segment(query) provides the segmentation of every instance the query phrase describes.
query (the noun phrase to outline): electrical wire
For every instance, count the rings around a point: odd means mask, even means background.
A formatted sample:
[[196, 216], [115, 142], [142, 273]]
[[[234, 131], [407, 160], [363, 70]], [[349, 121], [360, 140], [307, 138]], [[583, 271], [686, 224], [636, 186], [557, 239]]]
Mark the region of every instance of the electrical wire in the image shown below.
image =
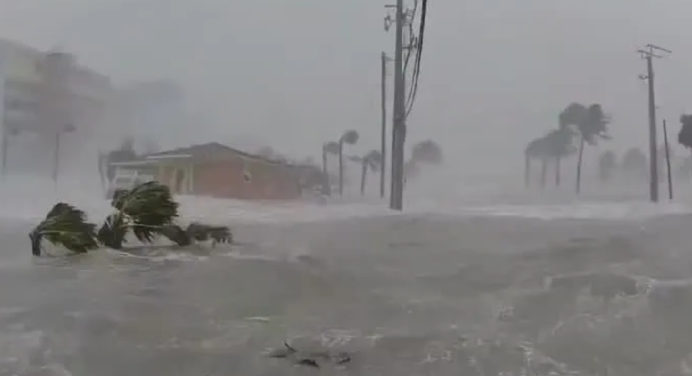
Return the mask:
[[418, 84], [420, 76], [421, 65], [424, 42], [424, 36], [426, 24], [427, 8], [427, 0], [422, 0], [421, 16], [418, 45], [414, 70], [412, 77], [412, 83], [408, 98], [407, 109], [405, 113], [406, 118], [411, 113], [416, 97], [418, 89]]

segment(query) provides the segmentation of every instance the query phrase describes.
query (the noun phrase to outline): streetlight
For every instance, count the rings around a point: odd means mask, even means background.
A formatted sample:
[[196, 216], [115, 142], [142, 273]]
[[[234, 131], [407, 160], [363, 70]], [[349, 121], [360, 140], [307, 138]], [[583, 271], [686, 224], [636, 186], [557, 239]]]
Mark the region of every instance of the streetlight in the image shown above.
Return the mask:
[[60, 145], [60, 140], [61, 134], [65, 133], [69, 133], [74, 132], [76, 128], [71, 124], [66, 124], [62, 129], [57, 131], [55, 135], [55, 142], [54, 157], [53, 172], [52, 177], [55, 185], [57, 186], [59, 167]]

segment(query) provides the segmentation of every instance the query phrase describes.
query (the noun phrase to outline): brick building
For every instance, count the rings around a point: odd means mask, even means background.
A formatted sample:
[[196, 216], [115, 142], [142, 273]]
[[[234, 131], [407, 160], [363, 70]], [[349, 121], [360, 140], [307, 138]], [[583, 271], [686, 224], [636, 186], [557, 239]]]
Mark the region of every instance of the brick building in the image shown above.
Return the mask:
[[169, 186], [174, 193], [223, 198], [281, 200], [297, 199], [301, 197], [301, 175], [303, 171], [300, 167], [251, 154], [217, 143], [208, 143], [148, 155], [134, 161], [113, 163], [119, 171], [116, 176], [125, 171], [136, 171], [142, 176], [153, 177], [158, 181]]

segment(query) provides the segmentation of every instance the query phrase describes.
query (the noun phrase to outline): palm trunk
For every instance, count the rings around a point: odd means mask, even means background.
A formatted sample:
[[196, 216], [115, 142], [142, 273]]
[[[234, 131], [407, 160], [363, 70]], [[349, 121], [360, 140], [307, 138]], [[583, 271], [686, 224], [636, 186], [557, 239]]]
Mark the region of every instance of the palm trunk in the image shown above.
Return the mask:
[[559, 156], [556, 157], [555, 166], [555, 183], [556, 187], [559, 187], [561, 182], [561, 173], [560, 169], [561, 165], [561, 157]]
[[546, 158], [542, 158], [541, 181], [541, 188], [544, 189], [546, 185], [547, 169], [547, 160]]
[[343, 143], [341, 140], [339, 143], [339, 195], [342, 196], [343, 194], [343, 147]]
[[530, 183], [530, 158], [527, 152], [525, 155], [525, 168], [524, 175], [525, 187], [529, 187]]
[[581, 185], [580, 186], [581, 175], [581, 170], [583, 154], [584, 146], [585, 141], [583, 135], [580, 142], [580, 144], [577, 167], [576, 188], [576, 193], [580, 195], [580, 191]]
[[360, 188], [361, 192], [361, 196], [364, 196], [365, 192], [365, 188], [367, 172], [367, 163], [364, 161], [362, 164], [361, 186]]
[[329, 180], [328, 170], [327, 163], [327, 153], [325, 149], [323, 147], [323, 151], [322, 160], [323, 164], [322, 175], [323, 173], [322, 180], [322, 194], [329, 196], [331, 195], [331, 188]]

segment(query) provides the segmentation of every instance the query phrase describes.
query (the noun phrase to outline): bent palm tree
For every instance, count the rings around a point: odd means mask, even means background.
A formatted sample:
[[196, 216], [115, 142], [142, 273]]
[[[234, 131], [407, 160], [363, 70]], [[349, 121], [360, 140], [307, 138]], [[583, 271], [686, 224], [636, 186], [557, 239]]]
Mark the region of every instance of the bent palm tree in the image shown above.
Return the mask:
[[561, 129], [554, 130], [550, 132], [545, 136], [546, 150], [547, 157], [553, 158], [555, 161], [555, 185], [560, 186], [561, 177], [560, 173], [561, 159], [575, 152], [576, 150], [572, 143], [574, 134], [569, 128], [559, 128]]
[[84, 212], [75, 208], [68, 204], [64, 203], [57, 203], [50, 211], [46, 217], [30, 234], [33, 256], [41, 256], [42, 242], [45, 239], [55, 245], [61, 246], [75, 253], [85, 253], [90, 250], [98, 248], [98, 244], [95, 235], [95, 225], [87, 222]]
[[130, 190], [120, 190], [115, 193], [111, 204], [117, 210], [107, 218], [96, 234], [94, 225], [86, 222], [83, 212], [63, 203], [57, 204], [49, 213], [46, 219], [37, 226], [30, 234], [32, 245], [32, 251], [36, 256], [41, 254], [41, 242], [44, 238], [53, 244], [60, 245], [76, 253], [82, 253], [97, 248], [99, 243], [114, 249], [121, 249], [130, 230], [141, 243], [151, 243], [159, 236], [165, 237], [180, 246], [187, 246], [197, 242], [211, 240], [213, 245], [220, 243], [231, 243], [233, 239], [229, 229], [223, 226], [211, 226], [193, 222], [184, 230], [172, 221], [178, 216], [178, 204], [173, 201], [168, 187], [155, 182], [149, 182], [137, 186]]
[[414, 144], [411, 153], [411, 157], [404, 165], [404, 174], [405, 178], [413, 177], [420, 172], [420, 165], [440, 165], [443, 161], [443, 153], [441, 147], [434, 140], [426, 140]]
[[442, 163], [443, 159], [442, 149], [435, 141], [429, 140], [425, 140], [414, 145], [412, 149], [411, 159], [417, 163], [419, 162], [429, 164], [438, 164]]
[[367, 177], [367, 173], [368, 169], [376, 171], [380, 168], [381, 159], [381, 155], [380, 151], [376, 150], [372, 150], [367, 154], [363, 157], [353, 157], [351, 158], [353, 161], [360, 162], [362, 166], [361, 173], [361, 187], [360, 185], [361, 197], [365, 194], [366, 181]]
[[592, 104], [588, 108], [578, 103], [572, 103], [559, 115], [560, 129], [575, 126], [581, 136], [577, 168], [576, 189], [577, 194], [580, 194], [581, 184], [581, 168], [582, 164], [584, 147], [585, 143], [596, 145], [598, 138], [609, 139], [606, 127], [610, 120], [603, 112], [601, 105], [597, 104]]
[[692, 149], [692, 115], [687, 115], [683, 114], [680, 119], [682, 126], [680, 131], [678, 135], [678, 142], [682, 145], [687, 148]]
[[528, 144], [525, 150], [525, 172], [524, 174], [525, 184], [528, 188], [530, 184], [530, 179], [531, 159], [540, 159], [542, 163], [541, 186], [545, 186], [547, 166], [547, 159], [549, 155], [548, 139], [546, 137], [542, 137], [533, 140]]
[[339, 194], [343, 196], [343, 172], [344, 168], [343, 159], [343, 145], [348, 144], [352, 145], [357, 143], [359, 138], [358, 132], [354, 130], [349, 130], [344, 133], [340, 138], [338, 143], [339, 147]]

